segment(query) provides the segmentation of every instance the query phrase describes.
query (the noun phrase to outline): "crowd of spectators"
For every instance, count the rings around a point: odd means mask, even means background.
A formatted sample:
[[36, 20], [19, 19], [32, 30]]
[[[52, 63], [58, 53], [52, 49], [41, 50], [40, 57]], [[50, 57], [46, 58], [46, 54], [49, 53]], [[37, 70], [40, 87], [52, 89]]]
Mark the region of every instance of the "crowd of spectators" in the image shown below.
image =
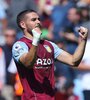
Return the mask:
[[72, 54], [73, 54], [80, 40], [78, 32], [78, 28], [81, 26], [88, 28], [89, 32], [86, 47], [85, 53], [82, 61], [77, 69], [73, 69], [69, 66], [55, 60], [55, 76], [56, 100], [90, 100], [90, 73], [90, 56], [89, 52], [90, 48], [90, 0], [0, 0], [0, 100], [20, 100], [20, 96], [23, 90], [19, 79], [16, 67], [12, 58], [12, 51], [11, 53], [13, 43], [17, 40], [23, 36], [23, 35], [22, 31], [18, 28], [17, 24], [16, 19], [17, 14], [23, 10], [28, 9], [32, 9], [38, 12], [39, 15], [42, 22], [42, 38], [47, 39], [51, 41], [53, 41], [61, 48]]

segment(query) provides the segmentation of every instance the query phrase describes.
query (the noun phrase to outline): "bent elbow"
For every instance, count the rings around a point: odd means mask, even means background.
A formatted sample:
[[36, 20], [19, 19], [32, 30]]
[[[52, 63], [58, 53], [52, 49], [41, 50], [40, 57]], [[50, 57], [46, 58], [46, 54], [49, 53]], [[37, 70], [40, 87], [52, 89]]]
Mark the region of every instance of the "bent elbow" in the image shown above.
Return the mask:
[[74, 67], [78, 67], [80, 63], [81, 62], [73, 62], [72, 66]]
[[72, 59], [72, 66], [74, 67], [78, 67], [81, 61], [81, 59], [76, 59], [74, 56]]

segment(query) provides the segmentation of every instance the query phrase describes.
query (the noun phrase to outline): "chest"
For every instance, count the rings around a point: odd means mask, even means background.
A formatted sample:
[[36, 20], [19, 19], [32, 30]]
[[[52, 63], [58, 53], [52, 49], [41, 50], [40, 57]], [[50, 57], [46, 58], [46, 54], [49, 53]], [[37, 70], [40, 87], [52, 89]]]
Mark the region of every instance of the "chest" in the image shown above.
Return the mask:
[[40, 65], [38, 66], [42, 65], [44, 66], [51, 65], [53, 62], [53, 50], [51, 46], [46, 44], [42, 45], [40, 44], [38, 47], [37, 52], [36, 65]]
[[53, 54], [54, 52], [52, 47], [50, 47], [52, 46], [46, 43], [43, 44], [39, 44], [38, 48], [37, 49], [37, 57], [42, 59], [45, 58], [53, 58]]

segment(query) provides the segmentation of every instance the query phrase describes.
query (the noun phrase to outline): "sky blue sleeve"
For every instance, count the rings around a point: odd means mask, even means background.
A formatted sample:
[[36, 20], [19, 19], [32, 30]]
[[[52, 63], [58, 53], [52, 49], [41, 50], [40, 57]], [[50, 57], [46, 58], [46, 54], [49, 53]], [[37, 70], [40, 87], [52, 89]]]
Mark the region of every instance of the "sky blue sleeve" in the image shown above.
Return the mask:
[[29, 52], [28, 51], [28, 46], [23, 42], [20, 41], [16, 42], [13, 46], [12, 51], [12, 55], [16, 62], [17, 61], [18, 62], [20, 57], [25, 53]]
[[54, 57], [55, 59], [64, 51], [58, 47], [55, 43], [51, 42], [50, 42], [52, 45], [54, 49]]

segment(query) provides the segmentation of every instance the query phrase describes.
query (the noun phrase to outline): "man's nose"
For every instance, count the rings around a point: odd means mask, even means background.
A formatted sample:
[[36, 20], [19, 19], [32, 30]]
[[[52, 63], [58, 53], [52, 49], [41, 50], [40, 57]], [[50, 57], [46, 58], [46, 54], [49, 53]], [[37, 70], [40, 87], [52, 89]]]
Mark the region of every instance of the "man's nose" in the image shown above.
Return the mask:
[[40, 24], [40, 21], [35, 22], [38, 24]]
[[38, 24], [40, 24], [41, 23], [39, 19], [37, 19], [36, 22]]

